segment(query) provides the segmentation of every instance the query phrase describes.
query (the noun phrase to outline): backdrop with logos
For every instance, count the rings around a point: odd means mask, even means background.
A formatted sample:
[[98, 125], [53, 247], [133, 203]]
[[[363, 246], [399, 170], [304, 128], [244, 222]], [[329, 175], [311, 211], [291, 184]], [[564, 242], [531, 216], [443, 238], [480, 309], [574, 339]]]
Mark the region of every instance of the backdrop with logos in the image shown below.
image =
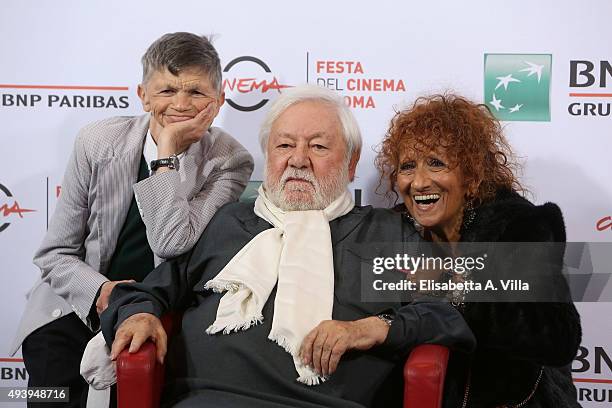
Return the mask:
[[[2, 311], [0, 338], [0, 387], [25, 384], [26, 373], [19, 355], [7, 354], [30, 288], [40, 272], [30, 261], [43, 236], [61, 190], [62, 176], [78, 130], [87, 123], [110, 116], [143, 114], [135, 89], [141, 78], [140, 57], [151, 42], [166, 32], [185, 31], [211, 35], [221, 56], [227, 102], [214, 124], [228, 130], [254, 155], [256, 166], [251, 180], [261, 181], [263, 159], [257, 139], [259, 125], [271, 101], [287, 87], [307, 82], [330, 88], [342, 95], [360, 121], [365, 145], [353, 187], [362, 204], [391, 205], [377, 191], [378, 175], [373, 165], [376, 149], [394, 112], [422, 95], [453, 91], [488, 105], [504, 124], [506, 134], [524, 166], [522, 179], [535, 203], [556, 202], [564, 213], [569, 241], [612, 242], [612, 134], [612, 55], [606, 38], [612, 38], [612, 27], [608, 24], [612, 3], [602, 0], [579, 4], [570, 1], [458, 2], [328, 2], [317, 0], [290, 5], [285, 2], [208, 2], [108, 1], [80, 2], [64, 0], [45, 2], [8, 0], [1, 5], [0, 124], [0, 307]], [[583, 407], [603, 407], [612, 402], [612, 298], [601, 297], [609, 302], [579, 303], [584, 329], [583, 345], [572, 369]], [[597, 257], [588, 253], [578, 258], [594, 267]], [[612, 282], [603, 280], [602, 286], [611, 293]]]

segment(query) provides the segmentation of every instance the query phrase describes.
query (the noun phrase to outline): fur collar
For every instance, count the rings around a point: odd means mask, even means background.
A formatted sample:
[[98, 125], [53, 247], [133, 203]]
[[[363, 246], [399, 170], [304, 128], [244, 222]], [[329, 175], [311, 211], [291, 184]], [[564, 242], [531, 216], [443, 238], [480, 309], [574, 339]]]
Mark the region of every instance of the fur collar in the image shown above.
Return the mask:
[[565, 242], [566, 236], [562, 214], [558, 206], [552, 203], [546, 203], [542, 205], [535, 205], [515, 192], [507, 190], [499, 190], [494, 200], [484, 204], [475, 210], [476, 214], [473, 224], [461, 231], [462, 241], [473, 242], [539, 242], [544, 241]]

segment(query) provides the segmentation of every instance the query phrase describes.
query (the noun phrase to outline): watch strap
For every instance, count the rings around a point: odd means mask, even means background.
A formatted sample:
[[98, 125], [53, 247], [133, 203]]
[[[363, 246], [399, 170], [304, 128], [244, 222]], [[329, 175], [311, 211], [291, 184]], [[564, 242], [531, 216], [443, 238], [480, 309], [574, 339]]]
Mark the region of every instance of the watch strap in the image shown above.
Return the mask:
[[161, 167], [167, 167], [171, 169], [178, 169], [177, 162], [178, 164], [178, 159], [176, 155], [174, 155], [169, 157], [153, 160], [150, 163], [150, 167], [153, 172]]

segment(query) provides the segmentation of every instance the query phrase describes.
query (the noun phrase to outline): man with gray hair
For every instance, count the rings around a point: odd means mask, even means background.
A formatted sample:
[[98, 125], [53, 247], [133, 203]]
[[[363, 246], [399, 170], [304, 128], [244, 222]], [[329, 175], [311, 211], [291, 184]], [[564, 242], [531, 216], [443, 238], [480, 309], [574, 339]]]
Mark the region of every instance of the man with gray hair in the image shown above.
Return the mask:
[[[447, 303], [423, 302], [402, 306], [399, 302], [367, 303], [360, 301], [360, 273], [362, 261], [358, 246], [378, 242], [413, 242], [420, 239], [414, 228], [395, 212], [355, 206], [347, 187], [354, 176], [361, 149], [361, 139], [357, 123], [342, 99], [329, 90], [312, 86], [300, 86], [284, 92], [271, 106], [259, 136], [266, 162], [264, 183], [254, 204], [234, 203], [220, 208], [192, 252], [158, 266], [142, 283], [120, 284], [114, 289], [109, 307], [101, 316], [103, 333], [114, 360], [126, 346], [133, 353], [149, 338], [156, 344], [158, 361], [167, 360], [165, 403], [183, 407], [364, 407], [380, 403], [380, 387], [398, 362], [416, 344], [425, 342], [472, 347], [474, 339], [459, 313]], [[167, 349], [167, 339], [158, 317], [170, 310], [184, 310], [181, 331]], [[382, 396], [384, 400], [401, 398], [401, 390]]]
[[99, 315], [107, 306], [110, 293], [118, 282], [140, 281], [164, 259], [181, 255], [191, 249], [216, 211], [224, 204], [238, 199], [248, 181], [253, 168], [252, 156], [224, 130], [210, 126], [224, 102], [220, 62], [217, 52], [208, 39], [191, 33], [179, 32], [164, 35], [153, 43], [142, 57], [143, 79], [138, 88], [138, 95], [147, 114], [135, 117], [116, 117], [96, 122], [85, 127], [76, 138], [74, 150], [67, 167], [58, 204], [41, 247], [33, 258], [43, 275], [31, 291], [14, 345], [13, 352], [21, 345], [31, 387], [70, 386], [70, 406], [78, 406], [86, 385], [78, 371], [84, 347], [99, 327]]

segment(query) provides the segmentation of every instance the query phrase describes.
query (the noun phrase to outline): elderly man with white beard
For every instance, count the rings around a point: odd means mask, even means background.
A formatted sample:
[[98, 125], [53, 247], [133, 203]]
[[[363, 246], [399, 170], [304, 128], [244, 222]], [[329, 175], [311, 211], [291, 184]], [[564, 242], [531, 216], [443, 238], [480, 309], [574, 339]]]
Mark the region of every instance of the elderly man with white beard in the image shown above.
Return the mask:
[[[126, 347], [134, 353], [148, 338], [156, 343], [159, 360], [167, 363], [167, 380], [162, 401], [167, 405], [185, 407], [349, 407], [390, 406], [401, 401], [401, 388], [395, 389], [391, 374], [416, 343], [437, 343], [468, 351], [475, 342], [460, 314], [449, 303], [426, 301], [411, 303], [368, 303], [360, 301], [360, 255], [350, 248], [359, 243], [419, 241], [418, 233], [395, 212], [356, 206], [346, 186], [353, 180], [361, 148], [361, 136], [355, 119], [340, 97], [328, 90], [311, 86], [300, 86], [283, 93], [273, 104], [260, 131], [260, 142], [265, 158], [265, 179], [254, 204], [234, 203], [220, 208], [192, 252], [160, 265], [141, 283], [117, 285], [112, 294], [110, 306], [101, 318], [104, 336], [114, 358]], [[170, 310], [184, 311], [181, 330], [166, 349], [167, 339], [158, 317]]]

